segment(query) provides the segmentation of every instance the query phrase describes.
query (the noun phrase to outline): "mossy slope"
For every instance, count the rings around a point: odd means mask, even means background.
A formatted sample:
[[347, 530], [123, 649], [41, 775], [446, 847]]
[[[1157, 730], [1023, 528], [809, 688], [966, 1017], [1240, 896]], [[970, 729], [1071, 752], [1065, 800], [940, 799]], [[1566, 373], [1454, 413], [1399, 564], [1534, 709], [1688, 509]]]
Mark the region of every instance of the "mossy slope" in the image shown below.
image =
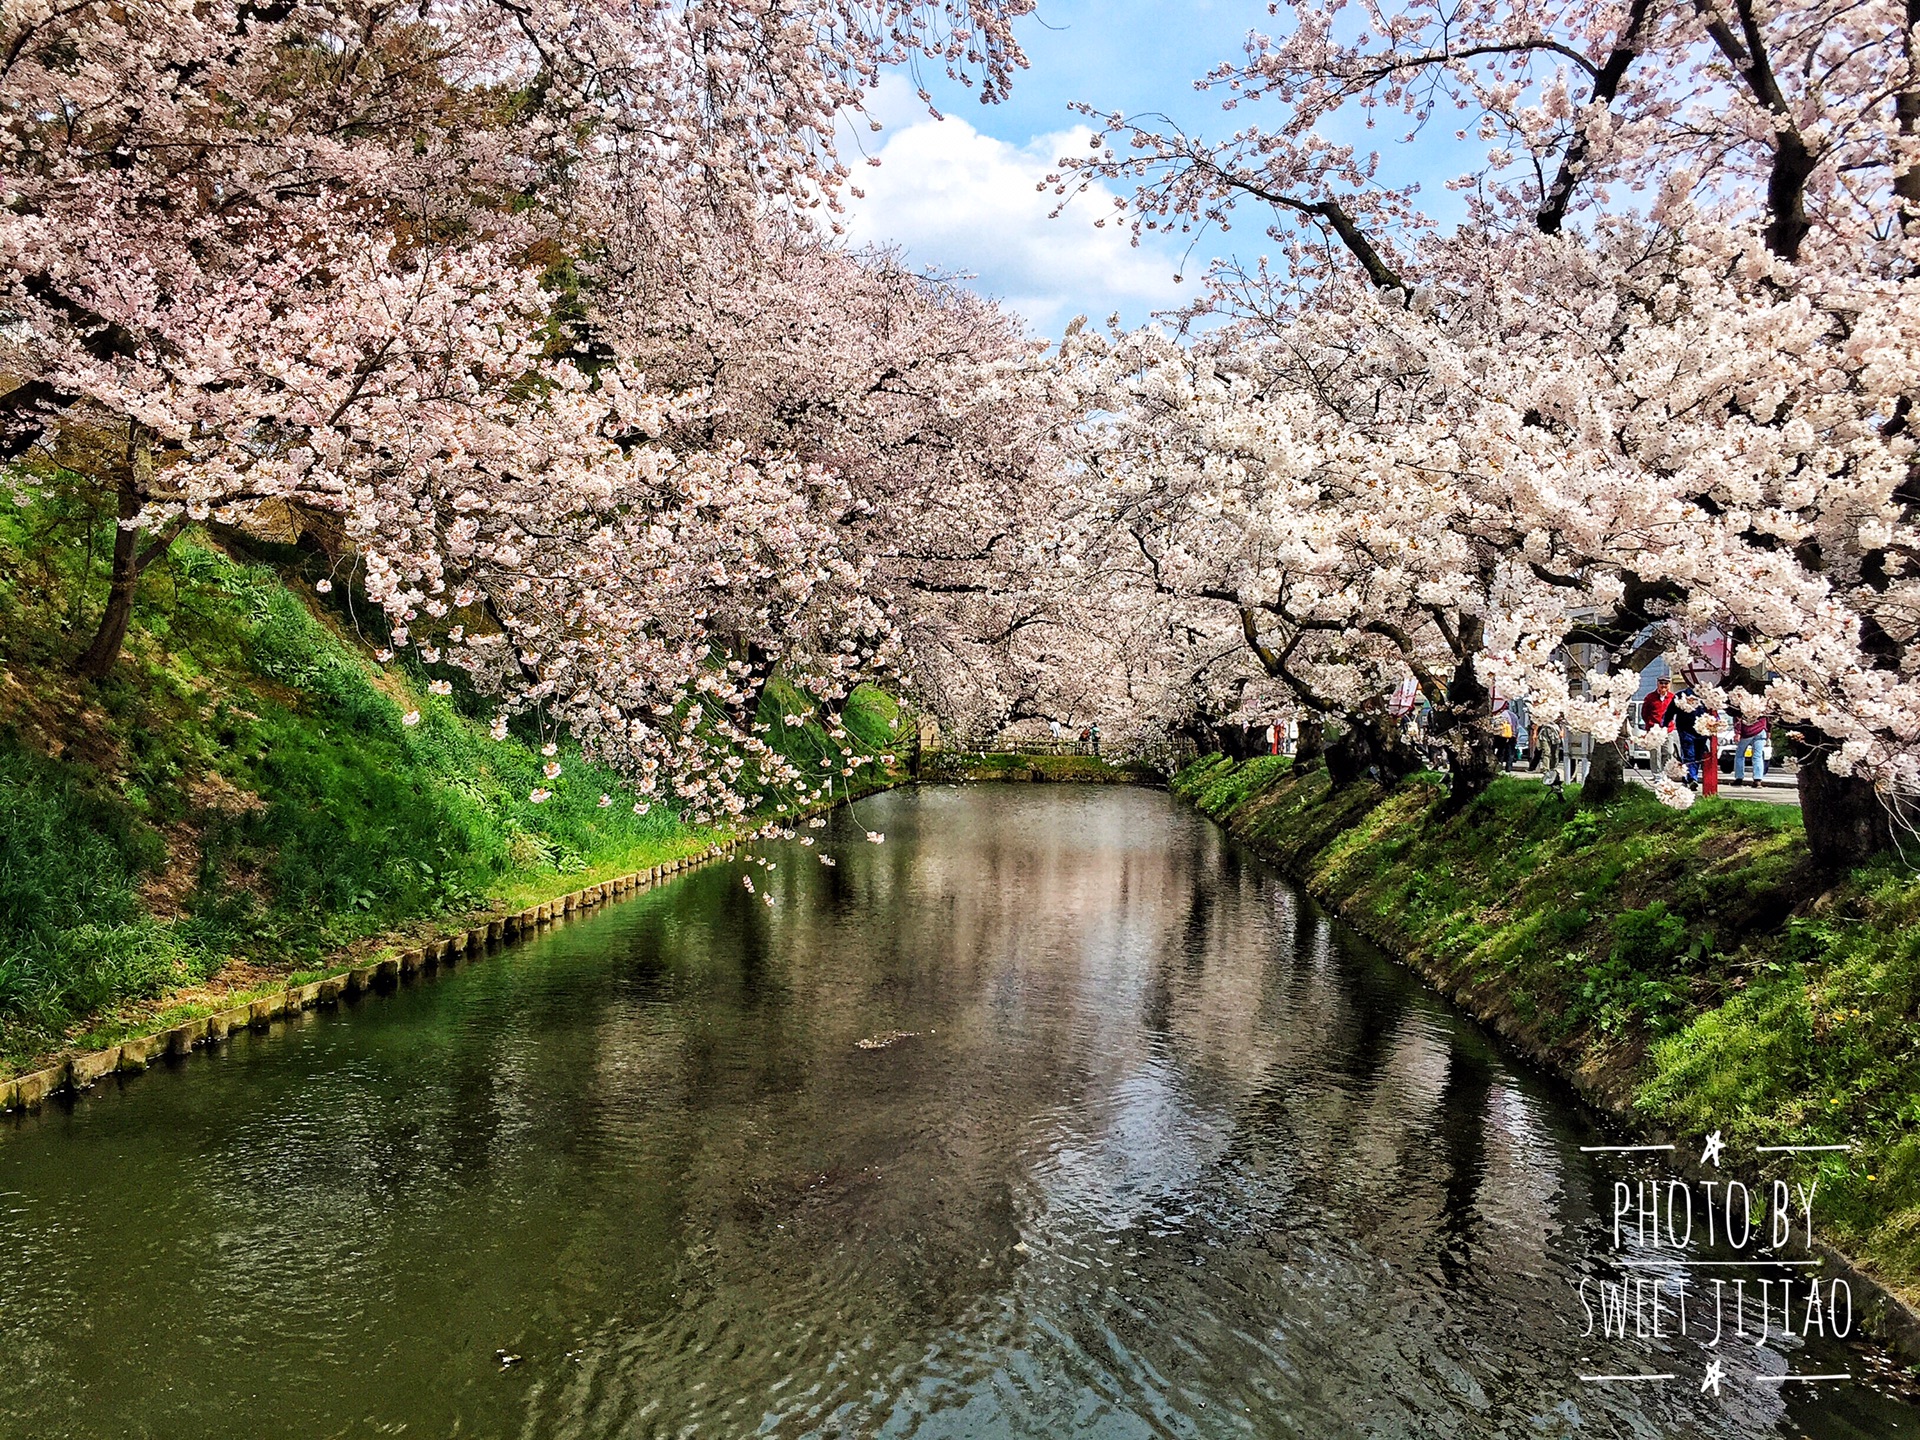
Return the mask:
[[[420, 674], [377, 662], [355, 635], [350, 596], [317, 594], [318, 556], [257, 546], [245, 561], [203, 537], [186, 537], [144, 583], [127, 651], [107, 681], [84, 686], [66, 673], [102, 584], [97, 561], [107, 546], [78, 519], [28, 507], [0, 517], [0, 1074], [62, 1047], [116, 1039], [165, 995], [188, 1003], [203, 987], [244, 988], [415, 923], [504, 903], [521, 904], [703, 848], [712, 839], [657, 805], [638, 815], [614, 775], [563, 743], [561, 778], [548, 782], [531, 732], [494, 743], [485, 731], [491, 707], [476, 695], [430, 696]], [[785, 726], [798, 698], [774, 686], [762, 706], [778, 744], [815, 776], [823, 775], [830, 741], [818, 725]], [[898, 711], [886, 695], [861, 690], [846, 707], [845, 724], [866, 754], [890, 750]]]

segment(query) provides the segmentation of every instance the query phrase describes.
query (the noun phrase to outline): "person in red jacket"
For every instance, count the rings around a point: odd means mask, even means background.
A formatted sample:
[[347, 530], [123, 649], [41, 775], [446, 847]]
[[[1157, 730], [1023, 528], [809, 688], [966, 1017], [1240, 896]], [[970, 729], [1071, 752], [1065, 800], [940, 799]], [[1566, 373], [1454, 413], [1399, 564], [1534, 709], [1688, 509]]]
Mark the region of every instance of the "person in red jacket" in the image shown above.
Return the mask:
[[1649, 732], [1648, 742], [1651, 768], [1657, 773], [1664, 772], [1677, 747], [1675, 728], [1674, 694], [1670, 675], [1662, 675], [1651, 692], [1642, 701], [1642, 727]]

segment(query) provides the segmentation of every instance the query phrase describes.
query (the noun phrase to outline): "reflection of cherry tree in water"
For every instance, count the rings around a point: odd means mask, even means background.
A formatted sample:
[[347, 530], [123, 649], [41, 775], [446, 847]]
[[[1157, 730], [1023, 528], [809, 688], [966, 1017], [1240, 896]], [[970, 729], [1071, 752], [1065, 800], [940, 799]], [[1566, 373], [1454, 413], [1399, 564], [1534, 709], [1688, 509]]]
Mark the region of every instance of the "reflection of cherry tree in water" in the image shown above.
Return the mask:
[[1442, 1210], [1435, 1236], [1437, 1263], [1448, 1286], [1461, 1286], [1482, 1272], [1476, 1257], [1477, 1201], [1485, 1173], [1485, 1136], [1494, 1071], [1471, 1042], [1456, 1042], [1449, 1056], [1446, 1078], [1437, 1107], [1446, 1175], [1442, 1190]]

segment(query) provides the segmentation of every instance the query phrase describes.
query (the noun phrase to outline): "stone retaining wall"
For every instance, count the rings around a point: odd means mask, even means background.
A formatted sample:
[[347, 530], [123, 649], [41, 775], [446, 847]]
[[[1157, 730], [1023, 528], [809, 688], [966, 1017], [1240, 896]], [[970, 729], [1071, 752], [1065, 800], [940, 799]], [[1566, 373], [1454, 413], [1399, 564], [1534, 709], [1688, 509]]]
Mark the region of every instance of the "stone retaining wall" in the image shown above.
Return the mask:
[[187, 1057], [198, 1049], [219, 1044], [236, 1031], [266, 1028], [286, 1017], [362, 994], [391, 991], [404, 979], [479, 957], [490, 947], [526, 937], [566, 915], [581, 914], [659, 883], [675, 874], [724, 857], [744, 843], [736, 840], [717, 845], [705, 853], [664, 863], [442, 935], [393, 956], [363, 963], [316, 981], [286, 987], [279, 992], [101, 1050], [70, 1057], [55, 1067], [0, 1080], [0, 1111], [33, 1110], [57, 1094], [83, 1092], [109, 1076], [141, 1071], [165, 1057]]

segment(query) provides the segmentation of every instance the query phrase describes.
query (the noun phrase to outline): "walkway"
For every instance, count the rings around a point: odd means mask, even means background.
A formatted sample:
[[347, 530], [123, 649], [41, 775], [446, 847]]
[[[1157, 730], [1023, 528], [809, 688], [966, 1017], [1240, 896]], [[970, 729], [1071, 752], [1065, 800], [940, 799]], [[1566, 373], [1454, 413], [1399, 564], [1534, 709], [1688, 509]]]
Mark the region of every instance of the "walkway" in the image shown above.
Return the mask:
[[[1732, 784], [1731, 776], [1722, 776], [1717, 798], [1739, 800], [1798, 807], [1797, 772], [1791, 769], [1771, 771], [1759, 787]], [[1652, 787], [1652, 774], [1644, 769], [1630, 766], [1625, 773], [1628, 781], [1648, 788]], [[1546, 780], [1551, 772], [1528, 770], [1524, 768], [1503, 772], [1522, 779]]]

